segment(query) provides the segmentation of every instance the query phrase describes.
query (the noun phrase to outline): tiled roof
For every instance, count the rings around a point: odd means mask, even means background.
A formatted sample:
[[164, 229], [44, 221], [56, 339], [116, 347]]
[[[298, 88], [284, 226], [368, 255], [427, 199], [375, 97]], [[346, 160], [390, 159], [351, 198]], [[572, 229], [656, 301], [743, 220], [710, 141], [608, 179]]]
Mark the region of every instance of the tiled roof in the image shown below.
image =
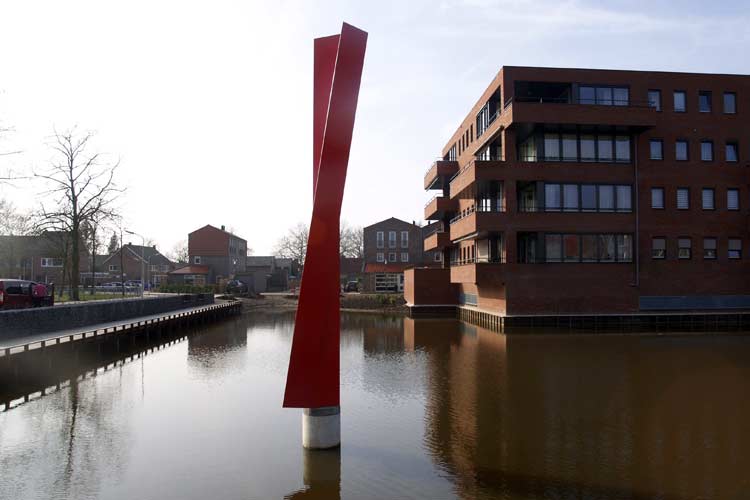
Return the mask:
[[182, 275], [191, 274], [209, 274], [209, 267], [204, 265], [188, 265], [183, 267], [169, 273], [170, 274]]

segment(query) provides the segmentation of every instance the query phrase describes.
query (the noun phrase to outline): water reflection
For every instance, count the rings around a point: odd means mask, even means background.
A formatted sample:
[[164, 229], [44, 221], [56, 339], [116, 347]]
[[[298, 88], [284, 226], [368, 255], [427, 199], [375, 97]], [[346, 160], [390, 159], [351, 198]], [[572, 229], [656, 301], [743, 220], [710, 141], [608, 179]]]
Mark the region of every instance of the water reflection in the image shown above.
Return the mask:
[[750, 463], [750, 441], [746, 422], [750, 416], [750, 404], [745, 396], [750, 373], [748, 340], [737, 337], [678, 337], [667, 339], [639, 337], [504, 336], [476, 326], [476, 335], [463, 333], [458, 340], [448, 325], [406, 319], [404, 328], [408, 346], [427, 352], [428, 388], [426, 446], [436, 462], [453, 476], [460, 496], [470, 498], [716, 498], [733, 498], [750, 493], [742, 472]]
[[341, 498], [341, 448], [329, 450], [302, 450], [304, 488], [284, 497], [288, 500], [336, 500]]

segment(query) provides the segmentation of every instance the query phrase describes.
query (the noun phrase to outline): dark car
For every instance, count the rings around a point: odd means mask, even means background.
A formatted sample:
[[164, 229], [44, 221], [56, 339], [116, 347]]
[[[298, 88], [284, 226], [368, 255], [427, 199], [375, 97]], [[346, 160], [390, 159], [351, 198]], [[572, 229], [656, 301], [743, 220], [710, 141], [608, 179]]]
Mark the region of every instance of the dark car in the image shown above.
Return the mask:
[[[54, 291], [51, 285], [47, 285], [31, 281], [14, 279], [0, 279], [0, 309], [12, 309], [54, 305]], [[41, 287], [41, 293], [35, 293], [35, 289], [40, 290], [36, 287]]]
[[344, 291], [347, 292], [357, 292], [358, 290], [358, 282], [356, 281], [350, 281], [346, 283]]
[[227, 282], [226, 289], [226, 293], [246, 293], [250, 290], [247, 284], [239, 280], [231, 280]]

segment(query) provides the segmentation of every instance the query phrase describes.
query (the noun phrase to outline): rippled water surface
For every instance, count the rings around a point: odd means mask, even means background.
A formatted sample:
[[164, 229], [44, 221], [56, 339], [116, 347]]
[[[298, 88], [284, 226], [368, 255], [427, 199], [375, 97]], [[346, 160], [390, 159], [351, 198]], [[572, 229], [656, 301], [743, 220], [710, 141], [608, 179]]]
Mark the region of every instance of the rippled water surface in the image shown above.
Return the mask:
[[342, 446], [340, 451], [306, 453], [301, 449], [301, 411], [281, 408], [293, 323], [293, 314], [240, 317], [193, 332], [183, 341], [0, 413], [0, 499], [209, 499], [327, 498], [680, 499], [750, 499], [750, 339], [740, 336], [701, 337], [504, 335], [449, 320], [416, 320], [370, 315], [344, 314], [342, 332]]

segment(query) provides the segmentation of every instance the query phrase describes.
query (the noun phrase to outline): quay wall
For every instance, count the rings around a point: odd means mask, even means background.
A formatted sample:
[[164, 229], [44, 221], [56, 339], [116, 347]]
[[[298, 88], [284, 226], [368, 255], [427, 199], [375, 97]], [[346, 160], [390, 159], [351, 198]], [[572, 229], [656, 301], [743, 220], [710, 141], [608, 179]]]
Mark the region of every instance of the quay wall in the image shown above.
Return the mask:
[[214, 303], [214, 294], [185, 294], [183, 295], [163, 295], [146, 297], [59, 304], [49, 307], [18, 309], [0, 311], [0, 341], [36, 334], [66, 330], [75, 328], [144, 316], [153, 315], [186, 308]]

